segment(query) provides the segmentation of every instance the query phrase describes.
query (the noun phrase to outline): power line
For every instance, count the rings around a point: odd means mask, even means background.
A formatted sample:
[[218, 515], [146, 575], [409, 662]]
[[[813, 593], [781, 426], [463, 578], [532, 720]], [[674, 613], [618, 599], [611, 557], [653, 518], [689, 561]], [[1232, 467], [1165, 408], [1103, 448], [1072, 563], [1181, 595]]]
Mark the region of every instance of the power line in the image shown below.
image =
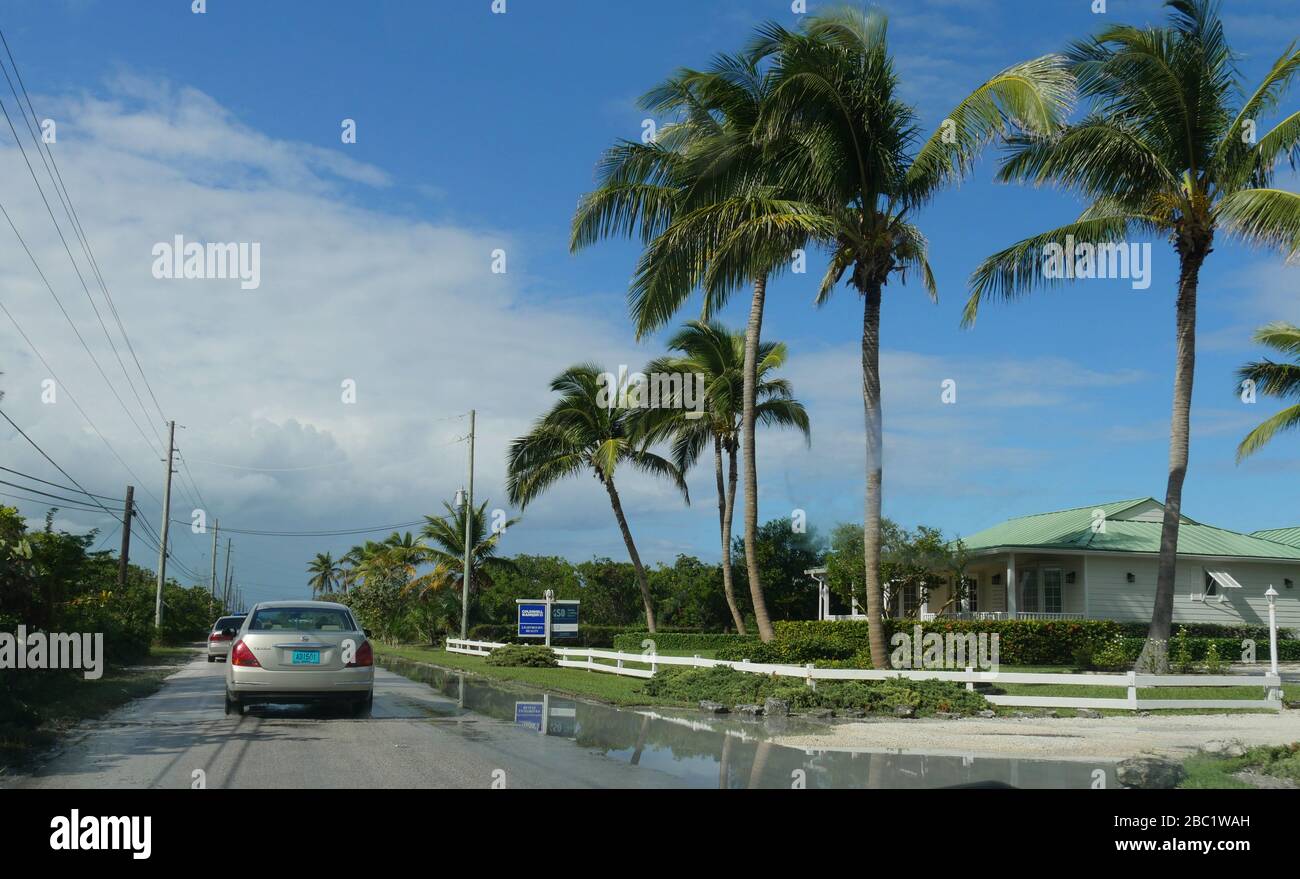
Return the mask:
[[[23, 328], [1, 301], [0, 309], [8, 318], [56, 383], [67, 395], [83, 418], [119, 463], [143, 490], [147, 494], [157, 502], [156, 498], [144, 483], [125, 461], [91, 419], [70, 389], [61, 379]], [[4, 206], [0, 203], [0, 212]]]
[[[276, 531], [252, 529], [244, 529], [222, 526], [221, 531], [246, 536], [291, 537], [321, 537], [344, 536], [397, 531], [425, 525], [428, 518], [450, 520], [451, 516], [423, 518], [417, 521], [381, 526], [347, 529], [311, 531]], [[188, 522], [173, 520], [173, 524], [190, 525]]]
[[0, 492], [0, 497], [6, 497], [18, 500], [26, 501], [44, 506], [49, 509], [70, 510], [97, 513], [101, 512], [98, 508], [73, 504], [51, 504], [44, 499], [9, 493]]
[[[159, 443], [161, 439], [127, 370], [116, 345], [111, 336], [60, 226], [45, 195], [44, 191], [6, 109], [0, 100], [0, 109], [4, 109], [4, 114], [33, 180], [40, 194], [76, 274], [81, 284], [98, 322], [135, 399]], [[4, 62], [0, 58], [0, 67], [14, 97], [17, 108], [24, 121], [37, 153], [45, 167], [46, 172], [68, 219], [68, 224], [72, 226], [88, 262], [94, 270], [107, 301], [112, 305], [106, 286], [94, 265], [88, 246], [79, 228], [79, 223], [74, 223], [69, 198], [65, 198], [65, 192], [61, 190], [51, 169], [53, 154], [46, 144], [42, 153], [42, 140], [35, 131], [40, 125], [28, 96], [28, 105], [31, 110], [31, 118], [23, 111], [22, 101]], [[16, 63], [5, 40], [4, 47], [17, 77], [18, 71]], [[154, 448], [145, 436], [147, 444]], [[26, 96], [25, 84], [23, 90]]]
[[50, 498], [71, 503], [85, 503], [79, 499], [70, 498], [40, 490], [16, 483], [0, 480], [0, 484]]
[[98, 506], [120, 523], [121, 519], [101, 503], [91, 494], [74, 478], [56, 462], [1, 409], [0, 415], [30, 444], [52, 465]]
[[[156, 453], [153, 445], [127, 407], [73, 320], [21, 234], [5, 208], [0, 204], [0, 209], [23, 248], [79, 341], [120, 406], [149, 448]], [[69, 247], [36, 176], [21, 140], [14, 126], [4, 101], [0, 98], [0, 112], [4, 115], [31, 175], [34, 181], [68, 255], [105, 333], [107, 338], [107, 330], [101, 318]], [[109, 339], [111, 347], [113, 342]]]
[[[0, 470], [20, 477], [25, 479], [67, 491], [75, 491], [76, 489], [54, 482], [36, 477], [29, 474], [6, 467], [0, 466]], [[106, 495], [90, 493], [103, 500], [112, 501], [121, 504], [125, 500]]]
[[[167, 420], [141, 364], [128, 334], [120, 318], [89, 241], [62, 176], [54, 155], [46, 143], [44, 147], [66, 199], [75, 227], [85, 248], [92, 266], [103, 290], [105, 298], [136, 366], [158, 413], [163, 423]], [[37, 122], [38, 118], [19, 68], [2, 30], [0, 28], [0, 43], [4, 48], [27, 103], [33, 121]]]

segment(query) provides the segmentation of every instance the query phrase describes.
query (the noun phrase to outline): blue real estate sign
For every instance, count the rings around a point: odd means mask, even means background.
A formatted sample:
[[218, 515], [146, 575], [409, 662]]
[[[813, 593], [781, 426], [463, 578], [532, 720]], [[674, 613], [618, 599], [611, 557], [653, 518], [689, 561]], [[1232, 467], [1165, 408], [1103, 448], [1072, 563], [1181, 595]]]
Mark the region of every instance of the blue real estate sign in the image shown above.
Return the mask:
[[578, 637], [579, 604], [575, 601], [572, 602], [557, 602], [552, 604], [551, 612], [552, 637], [561, 639], [566, 638], [574, 638]]
[[544, 702], [515, 702], [515, 723], [529, 727], [536, 731], [541, 732], [544, 721]]
[[545, 638], [546, 610], [546, 602], [536, 602], [534, 603], [521, 603], [517, 605], [518, 619], [518, 628], [517, 633], [518, 637], [536, 637]]

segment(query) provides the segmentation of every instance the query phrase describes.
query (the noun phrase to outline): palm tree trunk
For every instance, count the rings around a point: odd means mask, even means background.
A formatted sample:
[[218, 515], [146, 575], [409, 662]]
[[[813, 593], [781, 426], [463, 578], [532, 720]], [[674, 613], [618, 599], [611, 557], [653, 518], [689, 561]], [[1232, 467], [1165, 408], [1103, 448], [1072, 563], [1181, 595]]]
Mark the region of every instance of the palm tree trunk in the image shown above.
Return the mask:
[[729, 483], [724, 487], [722, 455], [722, 440], [718, 437], [714, 437], [715, 467], [718, 495], [720, 521], [722, 553], [721, 557], [724, 592], [738, 634], [742, 635], [746, 634], [743, 618], [736, 602], [734, 588], [731, 553], [732, 515], [733, 516], [737, 470], [735, 447], [728, 447], [729, 467]]
[[882, 620], [883, 590], [880, 578], [882, 461], [882, 409], [879, 366], [880, 314], [882, 286], [878, 281], [864, 283], [864, 315], [862, 347], [863, 393], [866, 427], [866, 478], [864, 532], [865, 588], [870, 649], [873, 667], [879, 669], [887, 668], [887, 654]]
[[652, 599], [646, 574], [634, 542], [622, 508], [620, 500], [612, 479], [603, 479], [604, 483], [610, 498], [611, 504], [635, 570], [639, 588], [642, 596], [646, 615], [647, 629], [650, 633], [655, 633], [656, 627]]
[[744, 541], [747, 571], [752, 603], [761, 641], [768, 642], [774, 638], [774, 632], [768, 613], [758, 570], [756, 539], [757, 525], [757, 484], [755, 446], [757, 365], [767, 279], [767, 275], [761, 275], [754, 280], [750, 315], [746, 330], [744, 364], [742, 433], [744, 468], [745, 472]]
[[1181, 498], [1189, 457], [1190, 411], [1194, 377], [1195, 357], [1196, 302], [1200, 267], [1211, 249], [1208, 241], [1179, 246], [1180, 268], [1178, 297], [1176, 307], [1176, 330], [1177, 346], [1169, 456], [1169, 471], [1163, 516], [1155, 600], [1148, 637], [1136, 664], [1138, 669], [1151, 673], [1167, 673], [1169, 669], [1167, 649], [1172, 627], [1173, 600], [1175, 592], [1178, 535], [1181, 511]]

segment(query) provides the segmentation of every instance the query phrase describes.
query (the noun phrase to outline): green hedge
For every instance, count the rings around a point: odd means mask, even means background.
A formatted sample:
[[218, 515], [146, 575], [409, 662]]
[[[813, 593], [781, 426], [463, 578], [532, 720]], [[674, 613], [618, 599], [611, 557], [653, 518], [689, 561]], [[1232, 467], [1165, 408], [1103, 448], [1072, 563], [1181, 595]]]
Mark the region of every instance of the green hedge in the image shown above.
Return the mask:
[[[1242, 639], [1232, 638], [1188, 637], [1186, 641], [1191, 659], [1198, 663], [1203, 662], [1210, 645], [1216, 644], [1220, 661], [1226, 665], [1242, 661]], [[1300, 661], [1300, 639], [1278, 639], [1279, 662], [1293, 662]], [[1124, 637], [1123, 641], [1125, 653], [1130, 663], [1136, 660], [1145, 642], [1145, 638]], [[1255, 662], [1260, 663], [1268, 662], [1270, 658], [1269, 641], [1265, 638], [1255, 642]], [[1172, 638], [1169, 647], [1171, 663], [1174, 659], [1174, 652], [1177, 638]]]
[[[1147, 630], [1146, 624], [1099, 620], [1050, 620], [964, 621], [943, 619], [919, 624], [913, 620], [886, 619], [884, 623], [887, 645], [897, 631], [912, 635], [918, 624], [924, 633], [997, 633], [999, 637], [999, 663], [1009, 665], [1077, 665], [1080, 657], [1095, 654], [1117, 637], [1140, 647]], [[781, 621], [774, 623], [775, 639], [767, 644], [719, 646], [717, 657], [736, 660], [747, 658], [755, 662], [839, 664], [860, 661], [869, 656], [868, 628], [865, 621]], [[1192, 642], [1193, 659], [1200, 660], [1211, 638], [1205, 633], [1215, 634], [1224, 663], [1238, 660], [1243, 637], [1256, 640], [1256, 659], [1268, 659], [1268, 629], [1254, 626], [1216, 626], [1204, 624], [1186, 626]], [[1279, 655], [1282, 660], [1300, 660], [1300, 641], [1280, 640]]]
[[725, 649], [742, 653], [738, 658], [748, 658], [750, 650], [761, 643], [756, 636], [729, 634], [715, 634], [662, 631], [652, 634], [645, 631], [619, 633], [613, 640], [613, 648], [626, 652], [642, 653], [642, 642], [647, 639], [654, 641], [658, 652], [684, 652], [715, 651]]
[[706, 668], [669, 667], [659, 671], [642, 686], [648, 695], [686, 702], [714, 701], [730, 707], [742, 704], [762, 704], [769, 697], [785, 700], [795, 713], [820, 708], [840, 712], [850, 710], [892, 713], [900, 706], [910, 707], [919, 715], [929, 715], [939, 711], [971, 714], [990, 707], [983, 696], [956, 683], [943, 681], [821, 681], [815, 689], [807, 686], [800, 680], [740, 672], [721, 666]]

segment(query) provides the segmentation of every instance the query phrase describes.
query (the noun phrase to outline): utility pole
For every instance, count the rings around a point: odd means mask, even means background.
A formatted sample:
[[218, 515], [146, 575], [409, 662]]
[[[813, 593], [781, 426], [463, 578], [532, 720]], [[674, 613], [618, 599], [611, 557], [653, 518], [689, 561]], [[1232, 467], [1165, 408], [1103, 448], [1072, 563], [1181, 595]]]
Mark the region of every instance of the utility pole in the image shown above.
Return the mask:
[[121, 547], [119, 560], [118, 583], [119, 592], [126, 589], [129, 560], [131, 529], [131, 523], [133, 512], [133, 486], [127, 485], [126, 492]]
[[461, 638], [466, 639], [468, 635], [469, 594], [472, 575], [471, 564], [472, 559], [471, 530], [473, 511], [474, 455], [475, 433], [475, 410], [469, 412], [468, 481], [465, 502], [465, 525], [462, 588], [462, 613]]
[[212, 605], [216, 599], [216, 585], [219, 518], [214, 521], [212, 544], [211, 574], [210, 585], [211, 590], [210, 611], [211, 615]]
[[223, 612], [229, 609], [231, 574], [231, 560], [232, 539], [228, 537], [225, 565], [225, 569], [222, 604], [223, 606]]
[[168, 541], [170, 518], [170, 497], [174, 443], [175, 421], [169, 421], [169, 430], [168, 451], [166, 461], [165, 482], [162, 517], [160, 555], [157, 576], [157, 582], [155, 616], [155, 628], [160, 630], [162, 621], [163, 591], [166, 573], [166, 563], [168, 552]]

